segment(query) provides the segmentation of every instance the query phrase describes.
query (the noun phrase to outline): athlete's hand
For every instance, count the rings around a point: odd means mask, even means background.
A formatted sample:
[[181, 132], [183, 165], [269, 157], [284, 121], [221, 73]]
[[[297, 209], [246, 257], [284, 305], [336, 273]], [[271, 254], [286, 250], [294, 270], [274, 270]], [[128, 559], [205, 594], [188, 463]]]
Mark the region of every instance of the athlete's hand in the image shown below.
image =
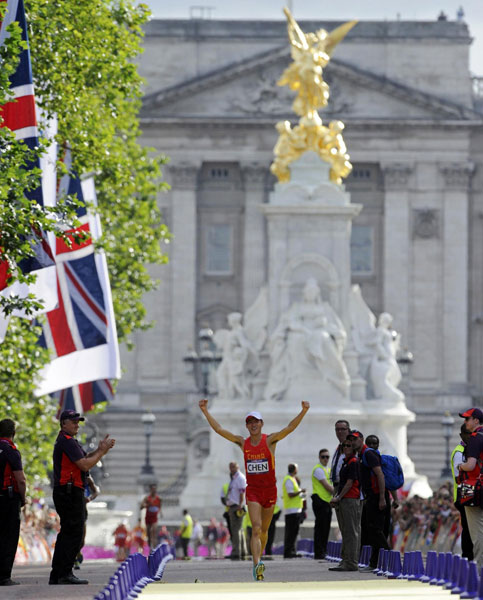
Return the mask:
[[379, 510], [381, 511], [385, 510], [386, 506], [386, 502], [384, 498], [380, 498], [379, 501]]
[[310, 403], [307, 401], [302, 401], [301, 404], [303, 410], [308, 411], [310, 407]]
[[207, 408], [208, 404], [208, 400], [206, 399], [201, 399], [199, 402], [199, 406], [202, 411], [203, 411]]

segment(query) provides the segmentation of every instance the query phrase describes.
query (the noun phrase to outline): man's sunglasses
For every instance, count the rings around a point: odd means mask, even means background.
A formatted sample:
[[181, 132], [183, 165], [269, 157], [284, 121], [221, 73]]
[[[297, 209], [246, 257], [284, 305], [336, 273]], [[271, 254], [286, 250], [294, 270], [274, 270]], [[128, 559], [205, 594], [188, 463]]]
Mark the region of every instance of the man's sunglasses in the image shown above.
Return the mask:
[[345, 447], [352, 448], [352, 444], [348, 443], [350, 444], [343, 444], [342, 447], [345, 448]]
[[321, 455], [321, 458], [324, 459], [328, 459], [330, 458], [329, 455]]

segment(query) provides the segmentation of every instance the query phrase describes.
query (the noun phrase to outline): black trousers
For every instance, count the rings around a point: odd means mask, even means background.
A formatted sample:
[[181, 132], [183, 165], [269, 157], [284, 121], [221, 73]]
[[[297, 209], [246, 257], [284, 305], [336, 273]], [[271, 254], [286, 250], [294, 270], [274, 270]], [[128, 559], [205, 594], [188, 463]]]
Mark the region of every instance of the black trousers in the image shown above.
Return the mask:
[[461, 524], [462, 528], [461, 541], [462, 557], [468, 559], [468, 561], [472, 561], [474, 558], [473, 547], [473, 543], [470, 535], [465, 509], [459, 502], [455, 502], [455, 506], [459, 512], [461, 517]]
[[[361, 546], [368, 545], [372, 546], [372, 551], [369, 566], [375, 568], [377, 567], [378, 558], [380, 547], [389, 551], [389, 546], [384, 531], [386, 513], [385, 509], [381, 511], [379, 508], [379, 495], [371, 494], [364, 501], [362, 513], [361, 526]], [[386, 506], [389, 502], [389, 495], [386, 490]]]
[[280, 510], [278, 513], [272, 515], [272, 517], [268, 531], [266, 547], [265, 548], [265, 555], [269, 556], [272, 555], [272, 547], [275, 536], [276, 528], [276, 523], [281, 514]]
[[296, 554], [296, 541], [299, 530], [300, 524], [300, 519], [301, 513], [294, 513], [290, 514], [286, 514], [285, 517], [284, 545], [284, 558], [293, 558]]
[[332, 509], [329, 503], [323, 500], [318, 495], [314, 494], [311, 496], [312, 502], [312, 508], [315, 516], [314, 533], [314, 559], [320, 559], [324, 558], [326, 553], [327, 543], [329, 537], [332, 514]]
[[190, 538], [181, 537], [180, 539], [181, 545], [183, 552], [184, 557], [187, 558], [188, 556], [188, 549]]
[[5, 580], [10, 578], [17, 549], [20, 529], [20, 516], [21, 500], [17, 493], [12, 499], [7, 496], [0, 496], [0, 581]]
[[54, 487], [53, 496], [55, 508], [60, 518], [60, 529], [57, 538], [52, 562], [51, 581], [68, 575], [72, 572], [76, 558], [82, 546], [86, 514], [84, 496], [84, 490], [73, 486], [70, 493], [67, 492], [67, 486]]

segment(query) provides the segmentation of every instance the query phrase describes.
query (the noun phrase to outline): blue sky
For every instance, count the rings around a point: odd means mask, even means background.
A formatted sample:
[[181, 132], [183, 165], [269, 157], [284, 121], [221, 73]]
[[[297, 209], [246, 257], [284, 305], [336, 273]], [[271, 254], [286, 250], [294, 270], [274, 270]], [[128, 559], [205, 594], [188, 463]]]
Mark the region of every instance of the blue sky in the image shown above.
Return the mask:
[[320, 19], [349, 20], [354, 18], [364, 20], [394, 19], [411, 20], [435, 20], [442, 9], [451, 20], [455, 19], [459, 6], [463, 8], [465, 15], [464, 19], [469, 26], [470, 32], [474, 39], [470, 55], [470, 68], [475, 75], [483, 76], [483, 0], [346, 0], [342, 2], [329, 2], [321, 0], [153, 0], [141, 0], [150, 6], [154, 18], [190, 18], [190, 7], [203, 5], [211, 7], [212, 19], [283, 19], [282, 7], [291, 4], [294, 16], [299, 19]]

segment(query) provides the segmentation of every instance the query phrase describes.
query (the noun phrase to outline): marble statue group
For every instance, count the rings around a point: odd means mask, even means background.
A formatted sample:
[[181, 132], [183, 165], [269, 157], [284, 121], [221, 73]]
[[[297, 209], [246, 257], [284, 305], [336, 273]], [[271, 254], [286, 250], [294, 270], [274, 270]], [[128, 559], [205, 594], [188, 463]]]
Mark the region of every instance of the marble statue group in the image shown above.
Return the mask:
[[[248, 405], [253, 398], [252, 388], [257, 378], [265, 381], [263, 400], [270, 402], [282, 402], [288, 399], [304, 396], [320, 402], [349, 400], [351, 380], [344, 358], [344, 352], [348, 343], [348, 334], [341, 320], [329, 302], [322, 300], [320, 286], [315, 278], [309, 277], [305, 282], [301, 299], [293, 302], [282, 314], [270, 337], [266, 337], [262, 343], [253, 336], [266, 328], [268, 324], [260, 321], [261, 306], [258, 298], [258, 311], [248, 311], [243, 324], [243, 314], [236, 312], [228, 314], [229, 329], [217, 330], [214, 339], [222, 354], [222, 360], [216, 372], [218, 395], [221, 399], [245, 401]], [[376, 325], [375, 317], [365, 303], [357, 286], [353, 286], [350, 299], [351, 313], [350, 338], [359, 354], [360, 375], [366, 379], [369, 396], [391, 402], [403, 401], [404, 396], [397, 387], [402, 377], [395, 357], [399, 346], [399, 336], [392, 328], [392, 316], [385, 312], [380, 315]]]

